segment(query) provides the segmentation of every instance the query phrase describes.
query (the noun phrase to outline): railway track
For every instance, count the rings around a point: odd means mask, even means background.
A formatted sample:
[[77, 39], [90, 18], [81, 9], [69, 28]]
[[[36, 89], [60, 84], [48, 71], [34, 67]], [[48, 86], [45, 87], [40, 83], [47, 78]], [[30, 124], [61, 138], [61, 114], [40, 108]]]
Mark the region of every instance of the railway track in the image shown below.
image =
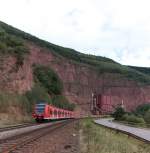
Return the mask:
[[2, 132], [16, 129], [27, 127], [35, 125], [37, 125], [37, 123], [26, 123], [24, 124], [14, 125], [6, 127], [0, 128], [0, 132]]
[[65, 121], [59, 121], [56, 123], [54, 123], [46, 127], [44, 127], [40, 129], [35, 130], [27, 133], [22, 133], [24, 134], [14, 136], [7, 139], [0, 140], [0, 153], [14, 153], [18, 151], [16, 150], [19, 150], [25, 146], [29, 144], [31, 144], [35, 141], [41, 138], [42, 137], [43, 137], [49, 133], [55, 131], [55, 130], [60, 128], [68, 124], [74, 120], [67, 120]]

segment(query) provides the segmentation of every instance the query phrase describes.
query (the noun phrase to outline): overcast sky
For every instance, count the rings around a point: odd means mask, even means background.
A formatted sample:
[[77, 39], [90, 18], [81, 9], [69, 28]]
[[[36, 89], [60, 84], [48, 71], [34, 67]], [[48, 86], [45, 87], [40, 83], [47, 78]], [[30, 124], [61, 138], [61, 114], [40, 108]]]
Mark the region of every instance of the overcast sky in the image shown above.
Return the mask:
[[12, 25], [22, 30], [49, 41], [49, 42], [60, 45], [65, 47], [69, 47], [85, 53], [103, 56], [111, 58], [121, 63], [121, 64], [130, 65], [143, 66], [150, 67], [150, 0], [0, 0], [0, 20]]

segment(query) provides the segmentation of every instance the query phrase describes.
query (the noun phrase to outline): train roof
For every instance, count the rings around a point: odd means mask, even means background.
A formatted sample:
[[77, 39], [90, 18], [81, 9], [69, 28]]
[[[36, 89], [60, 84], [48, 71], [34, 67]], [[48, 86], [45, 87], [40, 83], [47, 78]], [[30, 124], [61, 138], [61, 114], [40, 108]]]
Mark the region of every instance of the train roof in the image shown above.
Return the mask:
[[59, 108], [51, 104], [49, 104], [44, 102], [40, 102], [34, 105], [37, 106], [41, 107], [47, 105], [48, 105], [54, 109], [55, 109], [66, 112], [72, 112], [72, 111], [61, 108]]

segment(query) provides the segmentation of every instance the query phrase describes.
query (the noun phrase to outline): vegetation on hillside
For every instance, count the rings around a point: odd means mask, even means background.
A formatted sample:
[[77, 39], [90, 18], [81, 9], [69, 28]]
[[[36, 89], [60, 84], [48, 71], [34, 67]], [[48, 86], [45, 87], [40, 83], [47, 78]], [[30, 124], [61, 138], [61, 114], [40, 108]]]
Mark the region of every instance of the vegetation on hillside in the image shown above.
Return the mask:
[[[0, 104], [1, 112], [8, 112], [7, 108], [10, 106], [17, 105], [15, 106], [19, 108], [24, 112], [26, 112], [31, 113], [33, 108], [32, 108], [34, 104], [40, 100], [44, 100], [47, 102], [59, 107], [72, 110], [75, 108], [74, 104], [70, 104], [67, 99], [63, 96], [61, 94], [63, 89], [63, 85], [57, 74], [51, 69], [47, 67], [42, 66], [38, 66], [34, 67], [35, 82], [36, 82], [34, 87], [33, 87], [31, 91], [28, 91], [25, 95], [21, 95], [15, 94], [15, 96], [12, 94], [1, 94], [0, 97]], [[7, 56], [11, 55], [15, 57], [16, 57], [17, 61], [16, 66], [21, 66], [25, 57], [25, 55], [29, 53], [29, 52], [28, 48], [24, 45], [24, 37], [18, 37], [17, 32], [18, 31], [19, 33], [19, 30], [14, 31], [15, 30], [11, 27], [6, 25], [0, 22], [0, 56]], [[14, 99], [12, 103], [9, 103], [10, 99]], [[17, 33], [10, 32], [11, 30]], [[56, 99], [60, 101], [56, 102]], [[49, 95], [51, 95], [51, 99], [50, 97]], [[19, 104], [19, 100], [21, 101]]]
[[31, 107], [27, 109], [28, 113], [31, 113], [34, 105], [38, 102], [40, 101], [44, 101], [43, 100], [49, 103], [51, 102], [51, 100], [48, 94], [45, 89], [41, 86], [39, 85], [41, 84], [36, 83], [35, 84], [31, 90], [26, 92], [25, 96], [26, 96], [28, 101], [29, 101]]
[[[77, 62], [87, 64], [91, 66], [97, 70], [100, 74], [105, 73], [116, 73], [122, 75], [130, 80], [134, 80], [143, 84], [150, 84], [150, 69], [148, 68], [133, 67], [129, 66], [124, 66], [108, 58], [99, 56], [89, 55], [84, 54], [76, 51], [72, 49], [59, 46], [40, 39], [22, 31], [17, 29], [2, 22], [0, 22], [0, 56], [6, 55], [11, 55], [17, 58], [17, 64], [18, 66], [22, 65], [26, 54], [30, 53], [29, 52], [25, 45], [25, 41], [30, 41], [42, 47], [48, 48], [55, 55], [67, 58], [68, 60], [72, 60]], [[34, 68], [35, 84], [31, 91], [28, 92], [19, 99], [23, 102], [24, 105], [18, 105], [19, 107], [23, 107], [27, 112], [31, 112], [32, 108], [32, 104], [33, 104], [40, 100], [44, 100], [59, 107], [68, 109], [73, 110], [74, 108], [74, 104], [70, 104], [66, 98], [62, 96], [63, 86], [62, 82], [56, 73], [51, 69], [47, 67], [36, 65]], [[143, 117], [146, 122], [147, 122], [149, 114], [148, 110]], [[0, 98], [0, 107], [8, 104], [3, 102], [4, 100]], [[9, 98], [14, 96], [5, 94], [3, 94]], [[14, 101], [18, 102], [18, 99], [14, 98]], [[5, 110], [5, 106], [0, 108]], [[23, 98], [24, 100], [20, 99]]]
[[0, 27], [2, 27], [8, 34], [13, 35], [22, 39], [23, 39], [34, 42], [42, 47], [46, 47], [46, 48], [50, 49], [51, 52], [53, 52], [53, 54], [60, 55], [64, 57], [70, 59], [68, 60], [73, 60], [79, 63], [84, 63], [93, 66], [98, 72], [103, 73], [117, 73], [122, 75], [130, 80], [134, 80], [140, 83], [145, 84], [150, 84], [150, 80], [149, 71], [147, 74], [147, 70], [144, 70], [144, 71], [138, 68], [134, 67], [132, 67], [124, 66], [108, 58], [99, 56], [89, 55], [84, 54], [76, 51], [72, 49], [59, 46], [40, 39], [36, 37], [24, 32], [10, 26], [2, 22], [0, 22]]
[[69, 103], [68, 99], [64, 96], [62, 95], [56, 95], [52, 97], [52, 103], [53, 105], [58, 107], [59, 108], [67, 109], [68, 110], [73, 111], [75, 108], [75, 104], [73, 103]]
[[150, 75], [150, 67], [141, 67], [131, 66], [127, 66], [129, 67], [136, 70], [146, 74]]
[[43, 88], [41, 84], [36, 82], [34, 86], [31, 91], [26, 92], [26, 94], [25, 95], [30, 104], [30, 108], [29, 106], [27, 110], [29, 114], [30, 112], [31, 114], [34, 104], [41, 102], [45, 102], [46, 103], [51, 104], [57, 107], [69, 110], [74, 110], [75, 106], [75, 104], [71, 103], [67, 100], [65, 96], [61, 95], [49, 95], [45, 88], [44, 87]]
[[0, 25], [0, 55], [12, 55], [16, 57], [17, 59], [17, 63], [18, 65], [22, 65], [24, 57], [25, 54], [29, 52], [28, 51], [26, 47], [25, 48], [24, 43], [22, 39], [17, 37], [14, 35], [8, 34]]
[[31, 114], [33, 111], [34, 104], [38, 103], [42, 101], [43, 103], [43, 101], [49, 104], [52, 104], [57, 107], [69, 110], [74, 110], [75, 106], [75, 104], [70, 103], [66, 98], [66, 97], [62, 95], [63, 88], [61, 80], [59, 78], [56, 73], [49, 68], [44, 66], [39, 65], [35, 65], [37, 66], [34, 66], [34, 75], [35, 80], [34, 81], [34, 85], [32, 89], [24, 94], [10, 93], [5, 93], [1, 92], [0, 95], [0, 123], [3, 124], [13, 124], [18, 122], [27, 121], [31, 120]]
[[21, 95], [14, 93], [7, 93], [1, 92], [0, 95], [0, 126], [6, 124], [14, 124], [22, 122], [27, 122], [32, 119], [30, 118], [28, 112], [30, 112], [31, 114], [32, 108], [32, 106], [25, 95]]
[[58, 76], [51, 68], [44, 66], [40, 65], [36, 65], [34, 68], [34, 74], [38, 80], [47, 91], [49, 94], [53, 94], [57, 95], [62, 93], [63, 88], [63, 84], [59, 77]]
[[69, 110], [73, 110], [75, 107], [75, 105], [71, 103], [67, 100], [65, 96], [62, 95], [63, 89], [63, 84], [58, 75], [49, 67], [41, 65], [35, 65], [33, 69], [34, 69], [35, 86], [34, 86], [32, 90], [27, 92], [26, 95], [28, 99], [32, 104], [32, 105], [40, 101], [44, 101], [60, 108], [68, 109]]

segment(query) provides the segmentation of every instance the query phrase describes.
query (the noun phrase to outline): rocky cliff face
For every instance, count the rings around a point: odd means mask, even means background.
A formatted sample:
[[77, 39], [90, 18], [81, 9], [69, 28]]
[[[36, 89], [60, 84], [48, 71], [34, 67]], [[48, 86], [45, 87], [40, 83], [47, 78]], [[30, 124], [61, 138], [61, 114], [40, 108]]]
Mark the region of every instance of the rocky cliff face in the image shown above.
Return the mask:
[[14, 57], [10, 56], [4, 56], [6, 57], [1, 57], [0, 64], [0, 90], [4, 92], [9, 92], [14, 93], [12, 92], [21, 93], [19, 94], [26, 92], [26, 91], [31, 89], [32, 84], [33, 80], [32, 73], [32, 68], [30, 64], [28, 61], [24, 61], [24, 63], [22, 67], [17, 67], [16, 63], [16, 59]]
[[150, 102], [150, 86], [146, 86], [140, 87], [134, 82], [121, 77], [120, 75], [114, 74], [101, 74], [96, 71], [93, 67], [83, 64], [79, 64], [73, 61], [66, 59], [63, 57], [54, 55], [48, 49], [40, 47], [32, 43], [27, 42], [26, 46], [27, 45], [31, 53], [26, 57], [22, 66], [20, 67], [16, 67], [16, 59], [10, 56], [5, 57], [1, 57], [0, 64], [0, 91], [15, 92], [22, 94], [31, 89], [33, 85], [33, 73], [32, 66], [35, 64], [40, 64], [49, 66], [56, 71], [63, 82], [64, 86], [64, 90], [63, 94], [66, 95], [69, 100], [77, 104], [82, 112], [88, 112], [90, 108], [91, 98], [92, 92], [95, 92], [104, 94], [111, 95], [113, 103], [119, 103], [123, 99], [125, 105], [128, 110], [130, 110], [134, 108], [138, 105], [145, 102]]
[[104, 90], [103, 97], [103, 103], [107, 104], [104, 106], [104, 108], [108, 106], [105, 106], [108, 104], [112, 105], [110, 107], [110, 111], [111, 111], [115, 108], [112, 108], [118, 105], [123, 104], [126, 110], [129, 111], [133, 111], [138, 105], [150, 102], [150, 97], [149, 92], [150, 94], [150, 88], [149, 86], [145, 87], [131, 86], [117, 87], [118, 86], [114, 87], [110, 87]]

